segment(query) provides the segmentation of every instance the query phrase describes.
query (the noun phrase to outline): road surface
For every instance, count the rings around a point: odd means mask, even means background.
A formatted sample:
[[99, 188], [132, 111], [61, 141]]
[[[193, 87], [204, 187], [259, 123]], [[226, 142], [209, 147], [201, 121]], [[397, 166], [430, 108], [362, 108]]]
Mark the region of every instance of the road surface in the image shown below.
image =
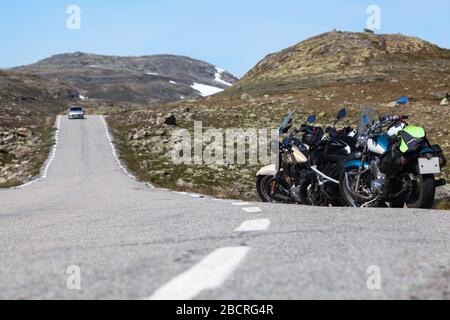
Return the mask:
[[92, 116], [83, 121], [61, 119], [56, 152], [43, 179], [20, 189], [0, 190], [0, 298], [25, 299], [342, 299], [367, 299], [450, 298], [450, 217], [449, 212], [391, 209], [312, 208], [297, 206], [236, 202], [149, 188], [127, 176], [117, 164], [101, 117]]

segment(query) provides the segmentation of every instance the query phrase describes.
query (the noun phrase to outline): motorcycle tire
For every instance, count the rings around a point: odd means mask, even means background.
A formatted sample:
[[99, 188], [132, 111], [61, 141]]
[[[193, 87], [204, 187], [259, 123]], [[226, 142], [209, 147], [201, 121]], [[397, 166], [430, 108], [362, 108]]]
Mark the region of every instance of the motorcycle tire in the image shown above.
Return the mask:
[[[417, 192], [418, 192], [417, 198], [412, 202], [406, 203], [406, 208], [412, 208], [429, 209], [433, 208], [435, 196], [436, 188], [435, 183], [435, 179], [434, 175], [420, 175], [416, 177], [419, 179], [418, 188]], [[405, 201], [398, 201], [396, 202], [391, 202], [390, 206], [394, 208], [405, 208]]]
[[274, 176], [258, 176], [257, 178], [256, 185], [257, 191], [259, 196], [263, 202], [272, 203], [276, 203], [283, 202], [283, 200], [282, 199], [277, 197], [270, 192], [272, 187], [273, 177]]

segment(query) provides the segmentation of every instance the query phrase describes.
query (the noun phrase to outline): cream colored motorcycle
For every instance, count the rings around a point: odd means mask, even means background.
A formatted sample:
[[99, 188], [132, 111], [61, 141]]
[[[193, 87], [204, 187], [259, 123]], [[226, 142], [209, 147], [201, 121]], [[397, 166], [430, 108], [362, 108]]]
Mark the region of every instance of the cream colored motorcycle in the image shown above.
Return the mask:
[[[308, 160], [310, 146], [312, 146], [321, 141], [324, 133], [322, 128], [310, 126], [316, 121], [316, 116], [311, 115], [301, 127], [295, 129], [285, 138], [281, 141], [275, 141], [271, 142], [271, 150], [278, 154], [277, 161], [273, 164], [267, 166], [258, 171], [256, 185], [258, 193], [263, 202], [282, 203], [301, 203], [299, 192], [299, 187], [303, 172], [305, 171]], [[294, 110], [284, 119], [279, 128], [280, 137], [287, 134], [293, 126], [293, 120], [297, 110]], [[301, 141], [296, 135], [302, 134]]]

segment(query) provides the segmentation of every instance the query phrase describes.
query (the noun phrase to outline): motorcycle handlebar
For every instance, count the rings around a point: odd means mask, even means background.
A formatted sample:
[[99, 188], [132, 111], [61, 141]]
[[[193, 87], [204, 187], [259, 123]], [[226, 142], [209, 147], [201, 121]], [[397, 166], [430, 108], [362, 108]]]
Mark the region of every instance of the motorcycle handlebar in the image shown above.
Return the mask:
[[391, 115], [389, 116], [385, 116], [380, 119], [380, 122], [383, 123], [388, 122], [392, 122], [400, 120], [404, 120], [409, 119], [409, 115]]

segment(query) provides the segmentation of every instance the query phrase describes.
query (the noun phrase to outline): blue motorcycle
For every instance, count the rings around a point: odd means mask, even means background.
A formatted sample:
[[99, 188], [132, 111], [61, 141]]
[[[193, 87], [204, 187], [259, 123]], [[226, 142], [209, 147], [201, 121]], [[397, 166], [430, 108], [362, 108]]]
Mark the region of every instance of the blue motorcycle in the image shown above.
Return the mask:
[[[359, 151], [354, 152], [345, 164], [339, 180], [341, 195], [347, 204], [353, 207], [378, 207], [382, 206], [420, 208], [428, 209], [433, 207], [436, 187], [445, 185], [445, 179], [436, 180], [435, 175], [440, 173], [442, 168], [447, 162], [439, 145], [431, 145], [423, 128], [410, 125], [406, 122], [409, 116], [392, 115], [378, 118], [374, 109], [366, 108], [361, 112], [357, 138]], [[404, 97], [397, 100], [397, 105], [408, 104], [408, 98]]]

